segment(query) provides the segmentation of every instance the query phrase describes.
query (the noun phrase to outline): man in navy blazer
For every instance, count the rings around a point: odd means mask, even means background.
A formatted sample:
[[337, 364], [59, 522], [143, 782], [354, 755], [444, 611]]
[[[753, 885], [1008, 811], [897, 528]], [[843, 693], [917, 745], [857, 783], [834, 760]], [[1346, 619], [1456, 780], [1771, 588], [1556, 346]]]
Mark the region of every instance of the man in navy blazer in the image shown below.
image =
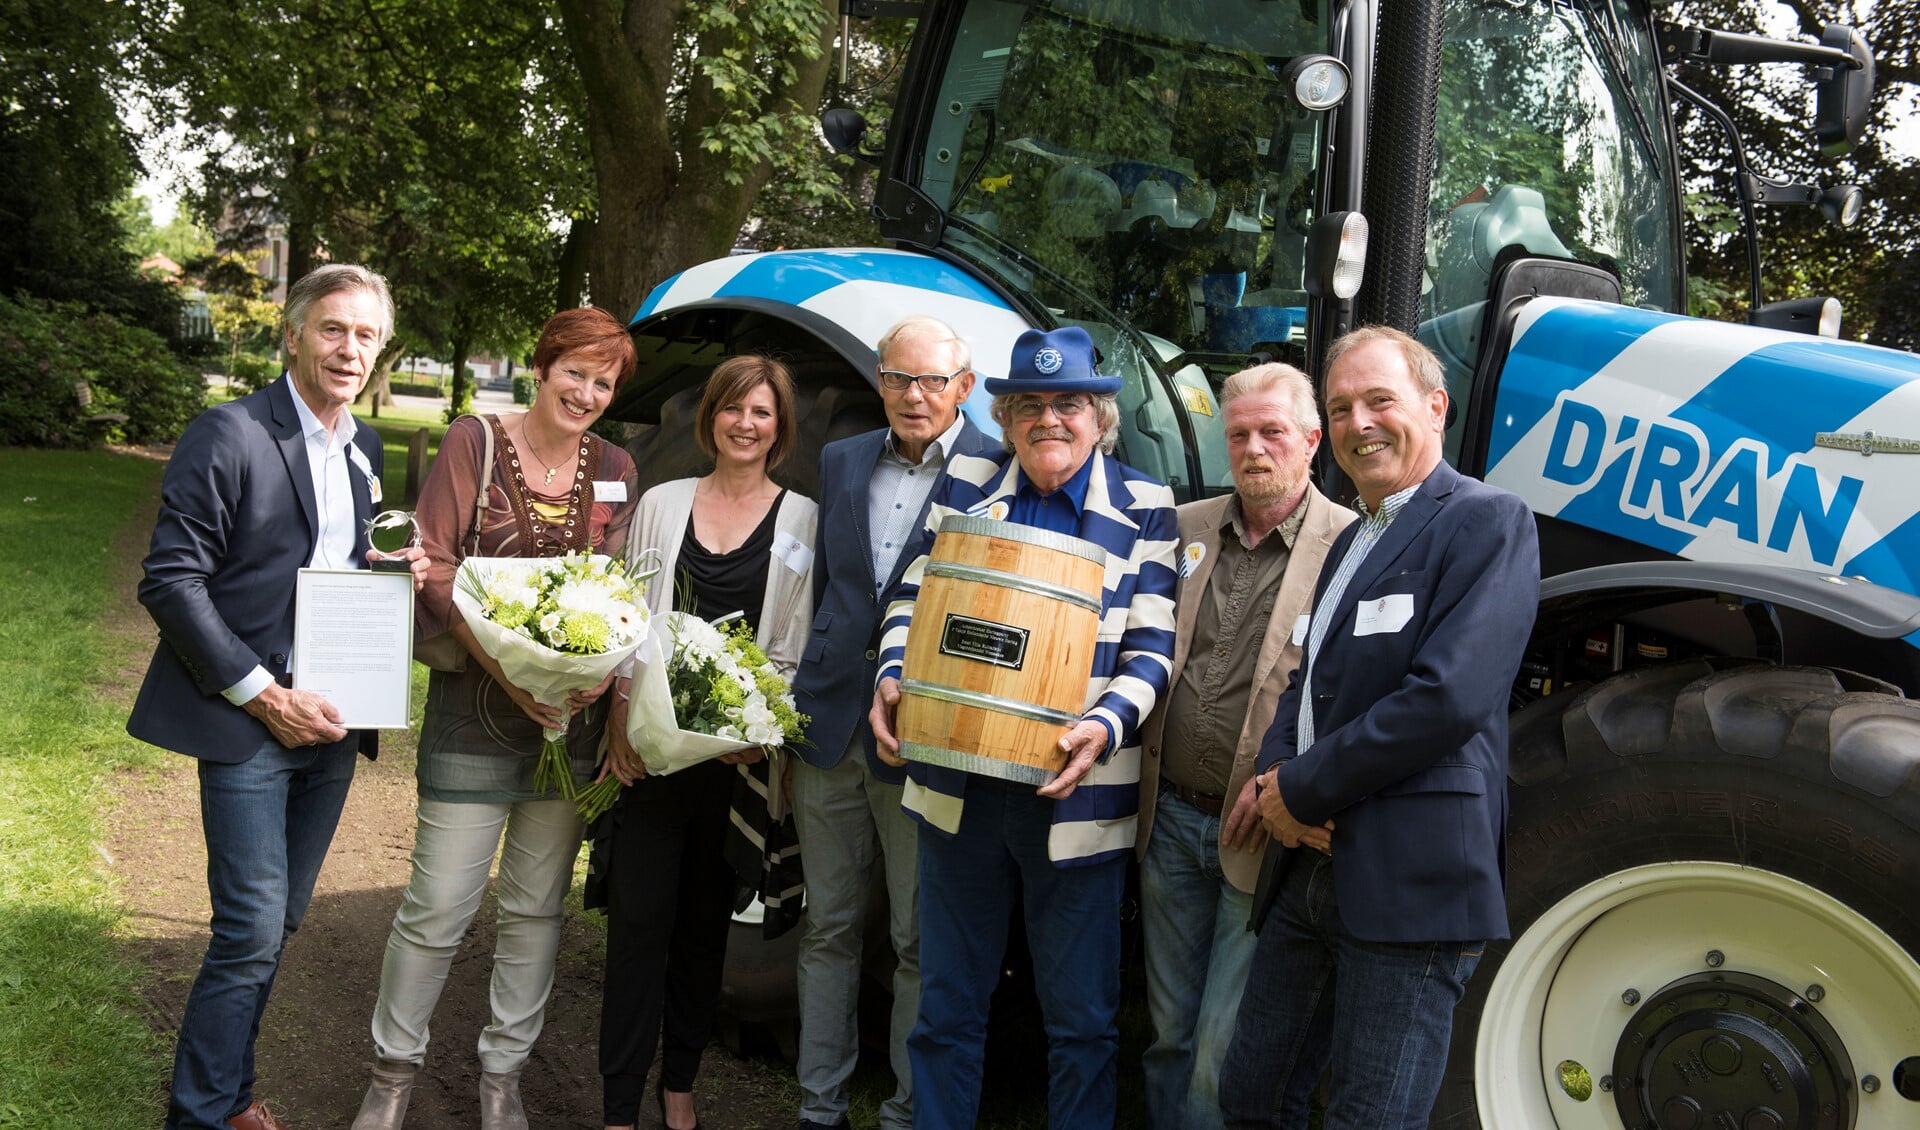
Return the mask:
[[[263, 390], [208, 410], [187, 427], [167, 465], [159, 512], [138, 595], [159, 628], [160, 640], [127, 724], [133, 737], [197, 758], [212, 915], [212, 937], [182, 1016], [170, 1092], [168, 1130], [274, 1130], [280, 1122], [253, 1095], [253, 1047], [285, 940], [299, 926], [344, 803], [358, 751], [373, 756], [375, 732], [349, 732], [325, 698], [289, 686], [296, 574], [301, 567], [355, 568], [372, 556], [365, 529], [380, 500], [381, 441], [345, 410], [364, 384], [394, 323], [386, 280], [362, 267], [329, 264], [301, 278], [289, 292], [284, 343], [290, 360], [286, 376]], [[418, 549], [409, 549], [417, 587], [427, 561]]]
[[1358, 493], [1360, 518], [1328, 553], [1310, 618], [1297, 629], [1306, 652], [1256, 757], [1262, 813], [1273, 836], [1251, 922], [1260, 933], [1221, 1083], [1225, 1121], [1232, 1127], [1306, 1127], [1308, 1092], [1331, 1065], [1326, 1130], [1425, 1127], [1447, 1060], [1452, 1014], [1488, 940], [1508, 936], [1503, 889], [1508, 697], [1531, 630], [1538, 593], [1538, 548], [1533, 516], [1518, 497], [1460, 475], [1441, 460], [1448, 400], [1441, 367], [1430, 351], [1400, 331], [1370, 326], [1336, 341], [1327, 354], [1325, 394], [1330, 447]]
[[923, 526], [928, 503], [951, 455], [984, 455], [999, 449], [958, 411], [975, 384], [968, 347], [947, 324], [929, 316], [909, 316], [888, 329], [877, 344], [878, 384], [890, 427], [835, 442], [822, 449], [813, 577], [815, 620], [793, 685], [798, 708], [812, 719], [793, 771], [795, 809], [808, 904], [798, 968], [802, 1031], [796, 1072], [803, 1092], [799, 1126], [845, 1126], [849, 1100], [846, 1085], [857, 1060], [856, 1008], [862, 962], [863, 927], [872, 868], [882, 862], [889, 897], [890, 932], [896, 954], [890, 1048], [898, 1089], [879, 1111], [880, 1126], [905, 1130], [912, 1122], [912, 1089], [905, 1044], [918, 1008], [917, 830], [900, 806], [905, 773], [878, 760], [868, 722], [885, 595], [911, 560], [902, 551]]

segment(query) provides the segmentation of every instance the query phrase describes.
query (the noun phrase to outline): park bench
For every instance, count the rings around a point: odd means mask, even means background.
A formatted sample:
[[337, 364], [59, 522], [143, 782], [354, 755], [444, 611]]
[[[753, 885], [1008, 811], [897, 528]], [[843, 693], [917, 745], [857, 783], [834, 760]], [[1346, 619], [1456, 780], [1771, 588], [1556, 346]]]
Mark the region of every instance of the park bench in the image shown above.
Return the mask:
[[80, 424], [85, 432], [89, 447], [97, 446], [104, 441], [108, 429], [125, 424], [128, 420], [126, 413], [110, 412], [93, 413], [93, 392], [87, 380], [76, 380], [73, 385], [75, 402]]

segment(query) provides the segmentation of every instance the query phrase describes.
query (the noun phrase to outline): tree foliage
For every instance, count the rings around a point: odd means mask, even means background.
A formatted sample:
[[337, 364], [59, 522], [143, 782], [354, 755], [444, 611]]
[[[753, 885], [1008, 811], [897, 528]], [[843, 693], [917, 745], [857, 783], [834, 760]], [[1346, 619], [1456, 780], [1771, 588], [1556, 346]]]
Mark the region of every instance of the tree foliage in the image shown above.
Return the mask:
[[130, 193], [118, 206], [127, 250], [137, 259], [144, 260], [154, 255], [162, 255], [180, 265], [209, 256], [215, 251], [212, 235], [183, 211], [177, 211], [166, 224], [155, 224], [150, 201], [144, 196]]
[[563, 234], [568, 223], [591, 212], [586, 156], [578, 124], [579, 88], [564, 60], [564, 46], [543, 5], [504, 5], [474, 0], [181, 0], [156, 36], [155, 71], [195, 144], [207, 151], [195, 206], [234, 245], [257, 240], [269, 225], [283, 224], [289, 244], [288, 278], [302, 275], [317, 256], [362, 262], [387, 275], [395, 292], [400, 325], [363, 397], [381, 403], [392, 361], [406, 351], [454, 358], [457, 397], [467, 355], [480, 349], [515, 349], [535, 331], [555, 299]]
[[[1826, 223], [1816, 209], [1800, 207], [1759, 208], [1764, 301], [1827, 293], [1841, 298], [1847, 314], [1843, 334], [1908, 349], [1920, 348], [1920, 293], [1912, 262], [1920, 247], [1920, 161], [1890, 144], [1890, 134], [1904, 123], [1920, 80], [1920, 2], [1905, 0], [1764, 3], [1760, 0], [1693, 0], [1681, 13], [1686, 23], [1815, 41], [1823, 23], [1847, 23], [1860, 29], [1875, 47], [1877, 81], [1868, 136], [1847, 158], [1822, 161], [1812, 136], [1814, 93], [1806, 68], [1782, 65], [1735, 67], [1680, 66], [1677, 75], [1732, 115], [1743, 136], [1751, 165], [1763, 175], [1825, 185], [1856, 183], [1864, 189], [1868, 204], [1857, 226], [1843, 230]], [[1725, 223], [1695, 224], [1688, 269], [1707, 289], [1727, 295], [1726, 312], [1739, 318], [1746, 314], [1748, 285], [1744, 241]], [[1737, 202], [1730, 148], [1722, 130], [1699, 115], [1682, 111], [1683, 148], [1692, 165], [1691, 185], [1702, 199]]]
[[[832, 152], [821, 137], [808, 136], [785, 151], [755, 203], [738, 242], [763, 251], [787, 248], [874, 246], [883, 243], [871, 211], [879, 174], [875, 166]], [[821, 111], [838, 105], [857, 109], [867, 121], [872, 137], [885, 137], [917, 20], [890, 16], [853, 21], [851, 44], [836, 50], [820, 103]], [[841, 51], [846, 52], [847, 82], [843, 85], [837, 77]]]
[[88, 308], [108, 312], [171, 338], [177, 331], [178, 303], [168, 285], [138, 277], [118, 208], [140, 171], [133, 140], [119, 117], [119, 102], [129, 89], [122, 53], [137, 30], [142, 8], [136, 0], [0, 0], [0, 147], [0, 294], [19, 293], [80, 302]]
[[[0, 445], [84, 447], [92, 437], [86, 419], [87, 415], [125, 414], [126, 423], [110, 426], [104, 437], [134, 443], [170, 443], [204, 406], [204, 385], [200, 374], [177, 359], [160, 336], [78, 303], [57, 303], [24, 296], [0, 298]], [[87, 383], [93, 401], [81, 408], [76, 383]]]
[[588, 256], [594, 302], [623, 315], [635, 309], [649, 288], [678, 270], [726, 252], [776, 168], [789, 177], [821, 166], [797, 165], [786, 157], [813, 144], [813, 118], [829, 67], [836, 5], [829, 0], [555, 0], [584, 93], [584, 118], [598, 192], [594, 234]]

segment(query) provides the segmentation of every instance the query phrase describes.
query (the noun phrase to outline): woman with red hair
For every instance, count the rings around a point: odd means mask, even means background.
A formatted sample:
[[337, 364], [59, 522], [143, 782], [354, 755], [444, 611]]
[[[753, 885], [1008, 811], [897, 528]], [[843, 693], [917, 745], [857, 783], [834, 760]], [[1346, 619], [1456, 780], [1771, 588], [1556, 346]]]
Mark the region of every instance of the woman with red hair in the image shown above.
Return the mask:
[[[532, 405], [519, 416], [463, 416], [448, 428], [415, 512], [432, 566], [417, 604], [415, 639], [423, 643], [448, 633], [458, 645], [430, 677], [416, 770], [419, 795], [412, 877], [390, 931], [371, 1028], [379, 1060], [353, 1130], [400, 1130], [416, 1073], [426, 1054], [429, 1023], [455, 953], [481, 901], [496, 851], [500, 851], [496, 939], [490, 991], [491, 1021], [478, 1037], [481, 1130], [527, 1130], [518, 1079], [542, 1024], [582, 825], [573, 802], [532, 784], [544, 727], [558, 727], [561, 715], [507, 680], [452, 607], [452, 579], [463, 557], [543, 557], [624, 550], [637, 499], [635, 468], [628, 453], [589, 432], [638, 361], [627, 331], [611, 314], [592, 307], [563, 311], [547, 321], [533, 355], [536, 391]], [[566, 739], [576, 783], [592, 779], [607, 718], [603, 686], [571, 696]]]

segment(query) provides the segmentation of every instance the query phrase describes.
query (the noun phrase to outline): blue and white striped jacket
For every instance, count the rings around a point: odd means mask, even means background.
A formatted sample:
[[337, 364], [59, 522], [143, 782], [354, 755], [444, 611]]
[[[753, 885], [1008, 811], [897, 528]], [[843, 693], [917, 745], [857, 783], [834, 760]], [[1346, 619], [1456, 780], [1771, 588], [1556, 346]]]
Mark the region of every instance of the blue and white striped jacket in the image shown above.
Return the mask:
[[[1108, 455], [1095, 453], [1077, 536], [1108, 551], [1101, 618], [1083, 717], [1104, 719], [1115, 737], [1114, 745], [1068, 797], [1055, 801], [1048, 856], [1058, 866], [1087, 865], [1130, 853], [1136, 840], [1140, 765], [1140, 725], [1168, 684], [1175, 638], [1177, 521], [1171, 489]], [[947, 515], [1003, 516], [1022, 481], [1017, 460], [1008, 452], [985, 456], [955, 456], [932, 500], [915, 558], [905, 572], [885, 618], [877, 678], [901, 678], [908, 628], [934, 533]], [[959, 828], [966, 772], [912, 763], [902, 806], [920, 821], [951, 836]]]

